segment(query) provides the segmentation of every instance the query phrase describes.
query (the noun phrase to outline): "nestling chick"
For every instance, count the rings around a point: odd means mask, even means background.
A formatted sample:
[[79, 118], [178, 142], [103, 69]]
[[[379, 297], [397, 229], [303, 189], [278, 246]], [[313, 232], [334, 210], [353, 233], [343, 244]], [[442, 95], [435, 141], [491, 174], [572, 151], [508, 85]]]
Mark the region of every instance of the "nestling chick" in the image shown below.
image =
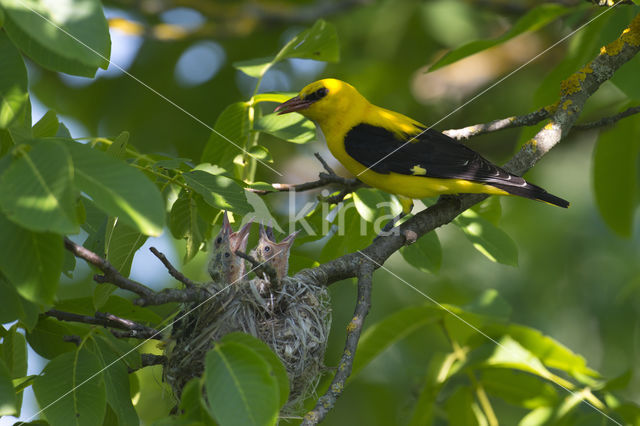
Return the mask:
[[291, 247], [299, 231], [294, 232], [286, 237], [279, 243], [275, 241], [272, 228], [260, 225], [260, 231], [258, 244], [252, 253], [255, 258], [260, 262], [265, 262], [273, 267], [279, 280], [287, 276], [290, 252]]
[[234, 283], [242, 278], [245, 273], [245, 261], [234, 253], [239, 250], [245, 252], [252, 222], [251, 220], [236, 232], [233, 232], [228, 217], [226, 210], [223, 216], [222, 228], [213, 241], [210, 260], [207, 269], [209, 274], [214, 281], [226, 284]]

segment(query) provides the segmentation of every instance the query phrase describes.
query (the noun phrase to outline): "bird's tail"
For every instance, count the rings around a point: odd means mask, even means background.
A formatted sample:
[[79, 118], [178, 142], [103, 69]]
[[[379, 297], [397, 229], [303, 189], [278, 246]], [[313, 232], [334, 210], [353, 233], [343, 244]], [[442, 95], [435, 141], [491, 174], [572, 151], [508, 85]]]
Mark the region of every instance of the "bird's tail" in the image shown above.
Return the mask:
[[541, 201], [561, 207], [568, 208], [570, 204], [568, 201], [556, 196], [552, 195], [542, 188], [527, 182], [525, 186], [515, 186], [504, 184], [492, 183], [492, 185], [513, 195], [520, 196], [522, 197]]

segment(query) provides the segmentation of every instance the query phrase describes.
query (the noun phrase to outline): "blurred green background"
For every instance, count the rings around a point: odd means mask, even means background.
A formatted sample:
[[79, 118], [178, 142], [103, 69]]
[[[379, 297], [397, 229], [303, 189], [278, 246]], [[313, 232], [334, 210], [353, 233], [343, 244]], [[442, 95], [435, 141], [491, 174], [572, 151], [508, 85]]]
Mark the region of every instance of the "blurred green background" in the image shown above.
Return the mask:
[[[211, 131], [139, 83], [129, 73], [210, 126], [226, 105], [249, 98], [256, 81], [230, 66], [233, 62], [272, 55], [294, 34], [322, 17], [336, 26], [341, 49], [340, 62], [331, 64], [295, 59], [284, 61], [266, 73], [260, 91], [294, 91], [322, 77], [335, 77], [351, 83], [372, 102], [430, 124], [447, 117], [435, 127], [442, 131], [536, 110], [557, 99], [560, 80], [597, 55], [601, 42], [612, 41], [638, 11], [636, 6], [618, 7], [596, 22], [592, 33], [579, 33], [533, 61], [488, 92], [449, 116], [453, 110], [563, 37], [589, 17], [604, 10], [583, 5], [560, 20], [429, 74], [428, 67], [448, 50], [473, 40], [499, 37], [536, 2], [511, 1], [303, 1], [260, 2], [187, 0], [104, 1], [106, 17], [111, 19], [112, 61], [123, 69], [113, 66], [93, 79], [64, 76], [29, 64], [31, 91], [34, 101], [34, 123], [48, 109], [55, 109], [76, 137], [97, 136], [114, 137], [126, 129], [131, 135], [130, 144], [145, 153], [166, 153], [192, 159], [197, 163]], [[416, 271], [396, 253], [385, 266], [440, 302], [462, 305], [471, 302], [486, 289], [496, 289], [512, 307], [512, 320], [547, 333], [587, 359], [589, 366], [612, 378], [637, 368], [640, 348], [640, 237], [637, 212], [633, 213], [631, 235], [619, 236], [603, 221], [594, 198], [593, 157], [598, 131], [574, 132], [527, 174], [527, 179], [572, 202], [568, 211], [523, 199], [502, 199], [501, 228], [511, 236], [519, 248], [518, 268], [491, 262], [470, 245], [458, 228], [449, 225], [437, 231], [443, 246], [443, 264], [437, 276]], [[350, 383], [325, 423], [333, 425], [389, 425], [407, 422], [432, 352], [449, 350], [449, 343], [436, 326], [417, 332], [387, 350]], [[317, 142], [296, 146], [268, 136], [260, 136], [273, 155], [275, 168], [287, 172], [282, 179], [259, 165], [256, 181], [297, 183], [315, 179], [321, 168], [311, 154], [328, 151]], [[377, 271], [369, 325], [399, 309], [427, 301], [384, 270]], [[334, 320], [326, 363], [333, 367], [339, 358], [355, 300], [355, 285], [349, 280], [331, 286]], [[139, 395], [137, 409], [145, 423], [166, 415], [172, 404], [158, 368], [138, 373], [146, 392]], [[506, 161], [532, 132], [513, 129], [471, 139], [467, 144], [498, 164]], [[588, 103], [582, 121], [616, 113], [630, 92], [609, 82]], [[169, 278], [143, 248], [136, 255], [131, 276], [159, 288], [171, 284]], [[147, 242], [168, 253], [176, 265], [184, 255], [184, 244], [164, 237]], [[503, 424], [515, 424], [524, 411], [496, 398]], [[205, 278], [205, 252], [183, 267], [186, 274], [196, 280]], [[88, 269], [83, 280], [66, 283], [70, 298], [91, 292]], [[634, 401], [640, 401], [640, 377], [635, 371], [622, 396]], [[265, 199], [274, 213], [286, 208], [286, 196]], [[639, 71], [637, 58], [622, 69], [629, 75]], [[320, 249], [304, 254], [317, 259]], [[575, 52], [588, 41], [592, 47]], [[578, 67], [564, 66], [571, 59]]]

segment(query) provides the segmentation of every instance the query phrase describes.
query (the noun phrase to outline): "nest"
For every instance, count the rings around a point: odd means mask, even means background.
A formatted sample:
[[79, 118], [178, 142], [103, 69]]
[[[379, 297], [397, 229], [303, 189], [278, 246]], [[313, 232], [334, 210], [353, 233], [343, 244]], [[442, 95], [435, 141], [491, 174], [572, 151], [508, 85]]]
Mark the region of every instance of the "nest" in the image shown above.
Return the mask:
[[[290, 386], [289, 400], [282, 411], [287, 414], [297, 413], [302, 407], [303, 401], [314, 394], [321, 376], [325, 369], [323, 361], [331, 322], [331, 310], [328, 289], [301, 280], [285, 277], [280, 289], [269, 289], [264, 280], [243, 281], [221, 290], [218, 284], [210, 284], [212, 294], [220, 293], [215, 297], [174, 324], [172, 334], [173, 343], [167, 351], [168, 360], [164, 372], [164, 378], [172, 387], [174, 395], [179, 399], [183, 388], [190, 379], [201, 376], [204, 370], [205, 355], [218, 340], [229, 333], [238, 331], [250, 334], [265, 342], [278, 356], [287, 370]], [[194, 307], [185, 306], [184, 313]]]

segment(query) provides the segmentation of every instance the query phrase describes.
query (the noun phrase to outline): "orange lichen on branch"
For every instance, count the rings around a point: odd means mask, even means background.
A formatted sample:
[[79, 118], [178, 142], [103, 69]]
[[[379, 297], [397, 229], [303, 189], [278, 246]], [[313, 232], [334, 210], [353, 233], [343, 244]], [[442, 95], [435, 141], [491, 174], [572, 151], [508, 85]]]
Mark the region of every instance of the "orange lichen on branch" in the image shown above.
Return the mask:
[[569, 106], [573, 104], [573, 101], [569, 99], [562, 103], [562, 109], [566, 111], [567, 110]]
[[604, 55], [605, 54], [611, 56], [618, 55], [626, 43], [631, 46], [640, 46], [640, 14], [638, 14], [629, 25], [616, 40], [600, 48], [600, 54]]

